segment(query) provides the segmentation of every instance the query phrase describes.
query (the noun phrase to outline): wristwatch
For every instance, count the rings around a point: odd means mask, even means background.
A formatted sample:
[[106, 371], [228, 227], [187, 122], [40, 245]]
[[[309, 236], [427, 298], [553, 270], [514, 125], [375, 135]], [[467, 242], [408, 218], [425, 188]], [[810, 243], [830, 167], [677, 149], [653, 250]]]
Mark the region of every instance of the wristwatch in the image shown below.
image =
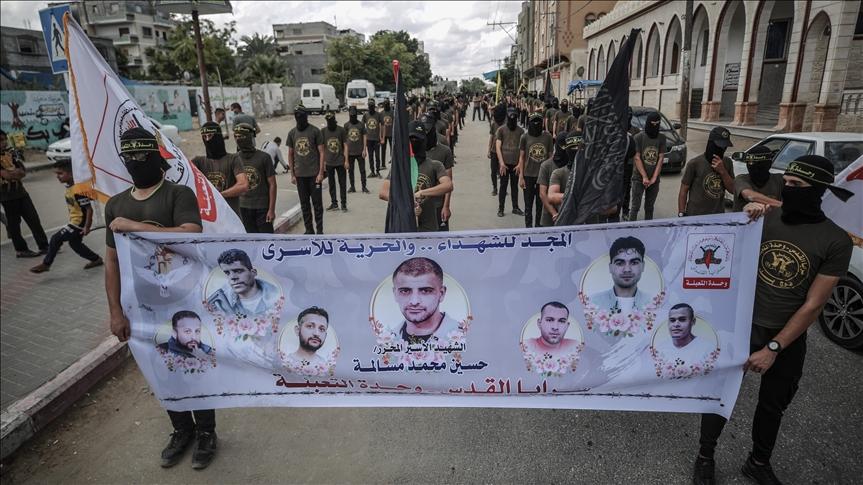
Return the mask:
[[778, 341], [774, 340], [770, 340], [767, 344], [767, 348], [771, 351], [778, 353], [782, 350], [782, 346], [781, 345]]
[[684, 217], [686, 216], [685, 212], [680, 212], [676, 215], [679, 217]]

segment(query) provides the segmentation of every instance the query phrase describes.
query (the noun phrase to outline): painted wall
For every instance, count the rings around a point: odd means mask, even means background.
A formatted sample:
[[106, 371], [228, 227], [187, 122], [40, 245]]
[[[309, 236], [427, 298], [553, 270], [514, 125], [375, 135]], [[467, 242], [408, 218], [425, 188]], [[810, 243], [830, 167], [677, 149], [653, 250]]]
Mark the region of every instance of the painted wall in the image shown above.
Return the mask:
[[183, 86], [128, 86], [127, 88], [141, 108], [148, 116], [163, 124], [175, 125], [181, 131], [192, 130], [192, 119], [188, 96], [188, 88]]
[[10, 143], [19, 148], [31, 148], [46, 149], [49, 144], [69, 136], [68, 101], [68, 93], [64, 91], [0, 91], [0, 128], [9, 135]]

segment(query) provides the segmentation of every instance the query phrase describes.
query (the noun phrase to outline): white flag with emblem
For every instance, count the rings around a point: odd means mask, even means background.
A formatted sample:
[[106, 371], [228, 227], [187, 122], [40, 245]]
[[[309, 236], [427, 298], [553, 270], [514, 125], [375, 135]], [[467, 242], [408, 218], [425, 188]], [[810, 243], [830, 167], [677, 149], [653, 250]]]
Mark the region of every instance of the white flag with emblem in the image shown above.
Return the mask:
[[162, 155], [172, 167], [166, 174], [166, 180], [193, 188], [197, 196], [204, 232], [227, 233], [245, 233], [240, 219], [206, 177], [195, 167], [172, 141], [157, 129], [104, 60], [76, 21], [67, 14], [64, 18], [66, 40], [65, 51], [69, 66], [70, 82], [70, 126], [72, 146], [73, 173], [77, 191], [102, 201], [131, 187], [132, 183], [119, 155], [119, 140], [122, 132], [134, 127], [140, 127], [155, 134]]

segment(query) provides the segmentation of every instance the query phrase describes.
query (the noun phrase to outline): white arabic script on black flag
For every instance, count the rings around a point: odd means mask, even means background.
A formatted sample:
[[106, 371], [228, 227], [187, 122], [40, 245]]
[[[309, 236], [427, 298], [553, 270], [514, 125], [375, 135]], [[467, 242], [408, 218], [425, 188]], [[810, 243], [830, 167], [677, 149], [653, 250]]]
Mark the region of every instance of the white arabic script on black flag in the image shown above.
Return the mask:
[[586, 223], [590, 217], [603, 213], [618, 204], [622, 196], [622, 180], [628, 140], [626, 126], [630, 81], [629, 68], [633, 47], [639, 31], [634, 29], [616, 57], [597, 95], [589, 101], [587, 116], [584, 128], [584, 148], [579, 151], [569, 179], [556, 225], [561, 226]]

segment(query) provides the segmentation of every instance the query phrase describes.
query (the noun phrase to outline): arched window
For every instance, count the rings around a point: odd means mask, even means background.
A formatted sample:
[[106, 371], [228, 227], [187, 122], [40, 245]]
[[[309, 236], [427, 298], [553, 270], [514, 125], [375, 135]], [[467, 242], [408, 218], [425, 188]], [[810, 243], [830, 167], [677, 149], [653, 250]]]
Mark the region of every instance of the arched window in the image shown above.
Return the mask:
[[635, 41], [635, 45], [633, 49], [633, 55], [631, 59], [630, 72], [632, 79], [641, 79], [643, 67], [642, 63], [643, 53], [643, 47], [640, 33]]
[[610, 45], [607, 58], [607, 65], [606, 69], [609, 70], [616, 56], [616, 51], [615, 46], [613, 41]]
[[604, 79], [607, 70], [606, 65], [606, 60], [604, 52], [604, 47], [600, 46], [598, 51], [597, 62], [596, 79], [600, 80]]
[[665, 57], [663, 71], [664, 74], [678, 74], [680, 65], [680, 53], [682, 42], [681, 26], [678, 18], [675, 16], [672, 20], [666, 35], [665, 46]]
[[660, 54], [659, 35], [655, 24], [651, 29], [647, 42], [646, 56], [647, 66], [647, 72], [646, 76], [649, 78], [658, 76], [660, 71]]
[[595, 56], [594, 49], [591, 49], [589, 57], [587, 79], [594, 79], [596, 78], [592, 75], [595, 73], [595, 68], [594, 64], [595, 60]]

